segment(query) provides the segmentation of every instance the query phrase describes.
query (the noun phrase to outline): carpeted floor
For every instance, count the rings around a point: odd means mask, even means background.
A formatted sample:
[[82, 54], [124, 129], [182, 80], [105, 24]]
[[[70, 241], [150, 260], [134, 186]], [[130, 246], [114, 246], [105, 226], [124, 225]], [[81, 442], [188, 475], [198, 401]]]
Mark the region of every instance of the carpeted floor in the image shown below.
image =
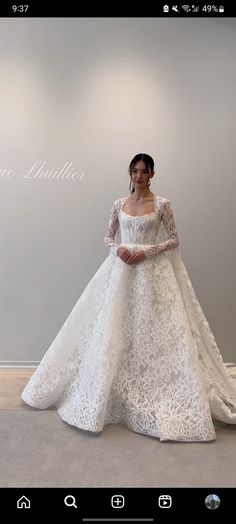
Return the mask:
[[63, 422], [55, 410], [30, 410], [0, 410], [0, 487], [146, 487], [236, 487], [236, 426], [226, 425], [216, 428], [217, 441], [196, 443], [165, 442], [161, 443], [158, 439], [135, 433], [123, 425], [106, 425], [101, 433], [96, 434], [78, 429]]

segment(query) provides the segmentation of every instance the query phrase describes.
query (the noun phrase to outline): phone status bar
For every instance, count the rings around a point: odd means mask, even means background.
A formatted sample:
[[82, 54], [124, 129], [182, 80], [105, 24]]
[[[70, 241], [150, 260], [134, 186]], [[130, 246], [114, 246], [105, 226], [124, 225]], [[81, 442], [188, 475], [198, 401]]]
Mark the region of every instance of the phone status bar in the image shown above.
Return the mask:
[[206, 4], [202, 6], [198, 5], [186, 5], [188, 4], [180, 5], [173, 5], [163, 4], [163, 13], [177, 13], [181, 14], [189, 13], [216, 14], [220, 14], [225, 13], [225, 9], [224, 5], [215, 5]]

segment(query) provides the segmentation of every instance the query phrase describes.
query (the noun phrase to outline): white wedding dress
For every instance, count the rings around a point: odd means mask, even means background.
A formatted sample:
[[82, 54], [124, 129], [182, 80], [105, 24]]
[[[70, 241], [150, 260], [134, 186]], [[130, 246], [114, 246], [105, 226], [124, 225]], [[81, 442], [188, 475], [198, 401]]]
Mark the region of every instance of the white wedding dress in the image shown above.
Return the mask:
[[[157, 437], [162, 441], [170, 440], [185, 441], [210, 441], [216, 439], [214, 420], [236, 425], [236, 366], [232, 363], [224, 363], [212, 332], [196, 296], [180, 254], [179, 241], [170, 200], [160, 196], [155, 196], [155, 212], [140, 216], [129, 216], [123, 209], [127, 197], [120, 198], [113, 203], [107, 232], [103, 241], [111, 249], [109, 254], [89, 282], [34, 373], [22, 392], [22, 399], [31, 406], [42, 410], [54, 405], [63, 421], [82, 429], [100, 433], [105, 424], [123, 423], [132, 431]], [[120, 245], [127, 247], [132, 252], [143, 249], [147, 258], [132, 265], [127, 264], [116, 254]]]

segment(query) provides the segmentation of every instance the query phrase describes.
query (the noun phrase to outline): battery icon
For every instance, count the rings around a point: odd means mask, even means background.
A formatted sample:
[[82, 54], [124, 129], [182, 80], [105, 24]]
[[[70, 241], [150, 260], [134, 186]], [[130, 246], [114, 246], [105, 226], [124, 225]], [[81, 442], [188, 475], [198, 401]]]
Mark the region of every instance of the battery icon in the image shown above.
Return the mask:
[[224, 11], [224, 7], [225, 6], [221, 5], [219, 7], [219, 12], [223, 13]]

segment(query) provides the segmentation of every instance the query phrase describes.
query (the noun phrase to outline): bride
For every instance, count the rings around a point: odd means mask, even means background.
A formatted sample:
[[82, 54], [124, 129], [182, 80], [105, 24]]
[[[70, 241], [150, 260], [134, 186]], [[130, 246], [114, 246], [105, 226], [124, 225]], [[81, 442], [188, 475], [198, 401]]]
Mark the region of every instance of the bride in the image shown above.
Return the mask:
[[129, 165], [130, 195], [119, 198], [113, 202], [104, 241], [110, 252], [84, 290], [29, 381], [22, 392], [22, 399], [29, 405], [39, 409], [55, 406], [63, 421], [82, 429], [100, 433], [105, 424], [122, 423], [133, 431], [159, 438], [161, 442], [169, 440], [190, 441], [210, 441], [216, 438], [215, 427], [218, 421], [236, 425], [236, 366], [232, 363], [224, 363], [210, 327], [197, 298], [181, 256], [179, 240], [171, 202], [168, 198], [156, 195], [150, 191], [150, 179], [155, 175], [153, 158], [146, 154], [137, 154]]

